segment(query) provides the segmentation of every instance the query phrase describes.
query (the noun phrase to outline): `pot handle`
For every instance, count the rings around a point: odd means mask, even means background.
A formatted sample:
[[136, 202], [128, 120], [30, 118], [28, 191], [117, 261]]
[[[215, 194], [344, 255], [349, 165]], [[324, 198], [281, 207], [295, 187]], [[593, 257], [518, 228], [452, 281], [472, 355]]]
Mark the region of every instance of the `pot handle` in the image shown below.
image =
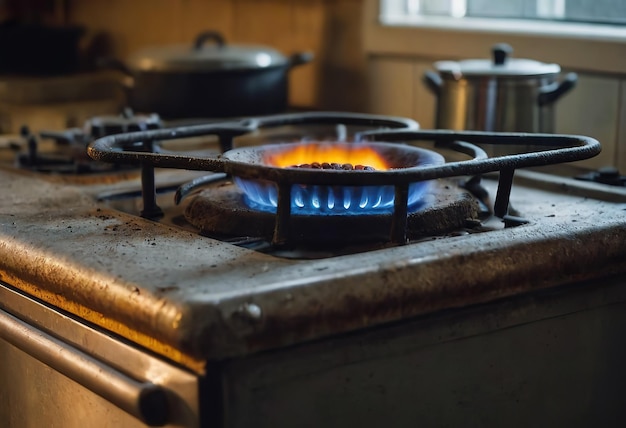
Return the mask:
[[538, 102], [539, 106], [544, 106], [555, 102], [563, 95], [575, 87], [578, 77], [576, 73], [570, 71], [564, 78], [560, 83], [553, 83], [543, 88], [542, 87], [538, 96]]
[[427, 87], [435, 96], [439, 97], [441, 93], [441, 87], [442, 89], [443, 82], [439, 74], [429, 70], [424, 72], [423, 81]]
[[96, 60], [96, 68], [103, 70], [113, 70], [118, 71], [128, 76], [133, 76], [132, 71], [128, 68], [126, 64], [120, 60], [115, 58], [105, 57], [101, 57]]
[[198, 50], [202, 49], [206, 42], [210, 41], [214, 41], [216, 45], [220, 48], [224, 47], [226, 44], [224, 37], [218, 32], [214, 31], [206, 31], [199, 34], [195, 39], [193, 46], [193, 50]]
[[121, 72], [124, 76], [119, 82], [121, 88], [127, 101], [131, 99], [131, 92], [135, 85], [135, 79], [132, 71], [125, 63], [118, 59], [107, 57], [101, 57], [96, 60], [96, 68], [103, 70], [112, 70]]
[[311, 52], [299, 52], [291, 55], [288, 60], [288, 67], [291, 68], [311, 62], [314, 58], [314, 54]]

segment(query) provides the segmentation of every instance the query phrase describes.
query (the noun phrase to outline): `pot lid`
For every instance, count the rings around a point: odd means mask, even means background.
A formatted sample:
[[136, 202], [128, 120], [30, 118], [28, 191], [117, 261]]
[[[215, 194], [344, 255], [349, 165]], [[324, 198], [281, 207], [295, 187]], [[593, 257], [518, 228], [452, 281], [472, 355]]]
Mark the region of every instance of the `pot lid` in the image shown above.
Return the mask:
[[264, 46], [244, 45], [227, 45], [222, 36], [216, 32], [205, 32], [197, 36], [193, 45], [175, 45], [147, 48], [131, 56], [128, 62], [130, 68], [134, 70], [149, 71], [209, 71], [232, 70], [247, 70], [264, 68], [275, 66], [285, 65], [289, 60], [277, 50]]
[[474, 59], [458, 61], [440, 61], [435, 63], [436, 69], [444, 76], [449, 76], [455, 79], [459, 79], [463, 77], [509, 77], [513, 78], [518, 77], [538, 77], [558, 74], [561, 70], [559, 64], [549, 63], [545, 63], [529, 59], [525, 59], [511, 58], [513, 50], [508, 44], [497, 44], [492, 49], [493, 59]]

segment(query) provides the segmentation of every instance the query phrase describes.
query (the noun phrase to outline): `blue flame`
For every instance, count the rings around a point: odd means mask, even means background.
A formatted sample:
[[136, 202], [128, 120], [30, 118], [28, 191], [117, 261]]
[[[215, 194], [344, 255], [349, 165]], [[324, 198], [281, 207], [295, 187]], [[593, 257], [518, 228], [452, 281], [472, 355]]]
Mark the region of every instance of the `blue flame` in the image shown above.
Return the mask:
[[[338, 186], [316, 185], [297, 185], [292, 185], [291, 196], [291, 210], [294, 215], [370, 215], [392, 212], [395, 194], [394, 186]], [[250, 180], [234, 177], [235, 182], [243, 191], [246, 204], [251, 208], [261, 211], [275, 213], [277, 208], [278, 192], [276, 184], [270, 181], [258, 180]], [[430, 183], [426, 182], [417, 182], [409, 184], [409, 194], [408, 203], [409, 211], [415, 211], [419, 206], [423, 195]]]
[[[392, 185], [370, 186], [314, 185], [294, 184], [291, 188], [291, 210], [294, 215], [369, 215], [393, 212], [396, 187]], [[415, 147], [399, 145], [389, 145], [381, 142], [367, 143], [358, 142], [353, 144], [367, 144], [382, 155], [388, 156], [386, 160], [394, 159], [390, 165], [394, 168], [440, 165], [446, 161], [439, 153]], [[277, 184], [271, 181], [234, 177], [234, 181], [243, 192], [245, 202], [250, 208], [261, 211], [275, 213], [277, 208], [278, 190]], [[408, 210], [412, 213], [421, 207], [424, 194], [430, 185], [430, 181], [414, 182], [409, 185]], [[291, 150], [290, 145], [282, 144], [263, 146], [263, 152], [256, 151], [256, 162], [266, 163], [266, 156], [258, 156], [259, 153], [270, 153]], [[337, 144], [337, 142], [305, 143], [306, 144]], [[344, 142], [339, 144], [352, 144]]]

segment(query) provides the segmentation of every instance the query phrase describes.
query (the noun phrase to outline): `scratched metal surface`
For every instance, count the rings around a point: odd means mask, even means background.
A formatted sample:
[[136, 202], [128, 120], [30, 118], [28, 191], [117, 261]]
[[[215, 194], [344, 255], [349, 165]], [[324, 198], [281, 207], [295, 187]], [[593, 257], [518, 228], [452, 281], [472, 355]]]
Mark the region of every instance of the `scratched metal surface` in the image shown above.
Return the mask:
[[626, 272], [626, 191], [585, 184], [581, 189], [568, 180], [550, 179], [542, 191], [523, 186], [528, 180], [514, 186], [511, 204], [531, 222], [520, 227], [449, 237], [351, 255], [315, 260], [289, 260], [248, 250], [107, 208], [93, 198], [93, 189], [45, 181], [9, 171], [0, 171], [0, 280], [93, 323], [185, 364], [187, 360], [219, 359], [284, 346], [447, 309], [466, 306], [557, 285]]

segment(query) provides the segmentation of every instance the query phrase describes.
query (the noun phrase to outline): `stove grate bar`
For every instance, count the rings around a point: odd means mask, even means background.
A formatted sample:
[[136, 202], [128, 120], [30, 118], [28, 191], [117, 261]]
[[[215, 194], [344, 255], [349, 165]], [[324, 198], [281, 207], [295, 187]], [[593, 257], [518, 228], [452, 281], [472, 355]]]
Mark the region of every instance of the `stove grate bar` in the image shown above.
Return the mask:
[[[250, 118], [237, 121], [119, 134], [98, 139], [89, 145], [88, 153], [93, 159], [106, 162], [126, 164], [142, 164], [147, 171], [155, 167], [220, 172], [243, 178], [266, 180], [277, 183], [279, 191], [279, 204], [276, 215], [273, 243], [279, 245], [289, 242], [290, 197], [291, 186], [295, 184], [372, 186], [395, 185], [395, 199], [390, 239], [393, 243], [406, 243], [406, 214], [408, 209], [404, 192], [409, 183], [442, 178], [478, 175], [493, 172], [500, 172], [495, 211], [501, 219], [507, 214], [513, 177], [515, 169], [584, 160], [600, 153], [600, 143], [593, 138], [577, 135], [437, 130], [419, 130], [410, 119], [360, 114], [321, 112], [278, 115], [261, 118]], [[318, 170], [283, 168], [221, 157], [199, 157], [184, 154], [160, 153], [153, 148], [146, 151], [131, 150], [140, 142], [147, 141], [157, 146], [159, 141], [187, 137], [215, 135], [222, 141], [232, 141], [233, 137], [253, 132], [265, 127], [315, 123], [328, 124], [359, 124], [379, 127], [384, 129], [360, 132], [355, 138], [359, 140], [406, 144], [421, 141], [432, 141], [436, 146], [448, 148], [468, 155], [471, 159], [446, 163], [439, 166], [414, 167], [383, 171], [362, 171], [326, 170], [321, 175]], [[478, 145], [538, 146], [545, 149], [489, 158]], [[144, 195], [144, 203], [151, 208], [150, 195]]]

